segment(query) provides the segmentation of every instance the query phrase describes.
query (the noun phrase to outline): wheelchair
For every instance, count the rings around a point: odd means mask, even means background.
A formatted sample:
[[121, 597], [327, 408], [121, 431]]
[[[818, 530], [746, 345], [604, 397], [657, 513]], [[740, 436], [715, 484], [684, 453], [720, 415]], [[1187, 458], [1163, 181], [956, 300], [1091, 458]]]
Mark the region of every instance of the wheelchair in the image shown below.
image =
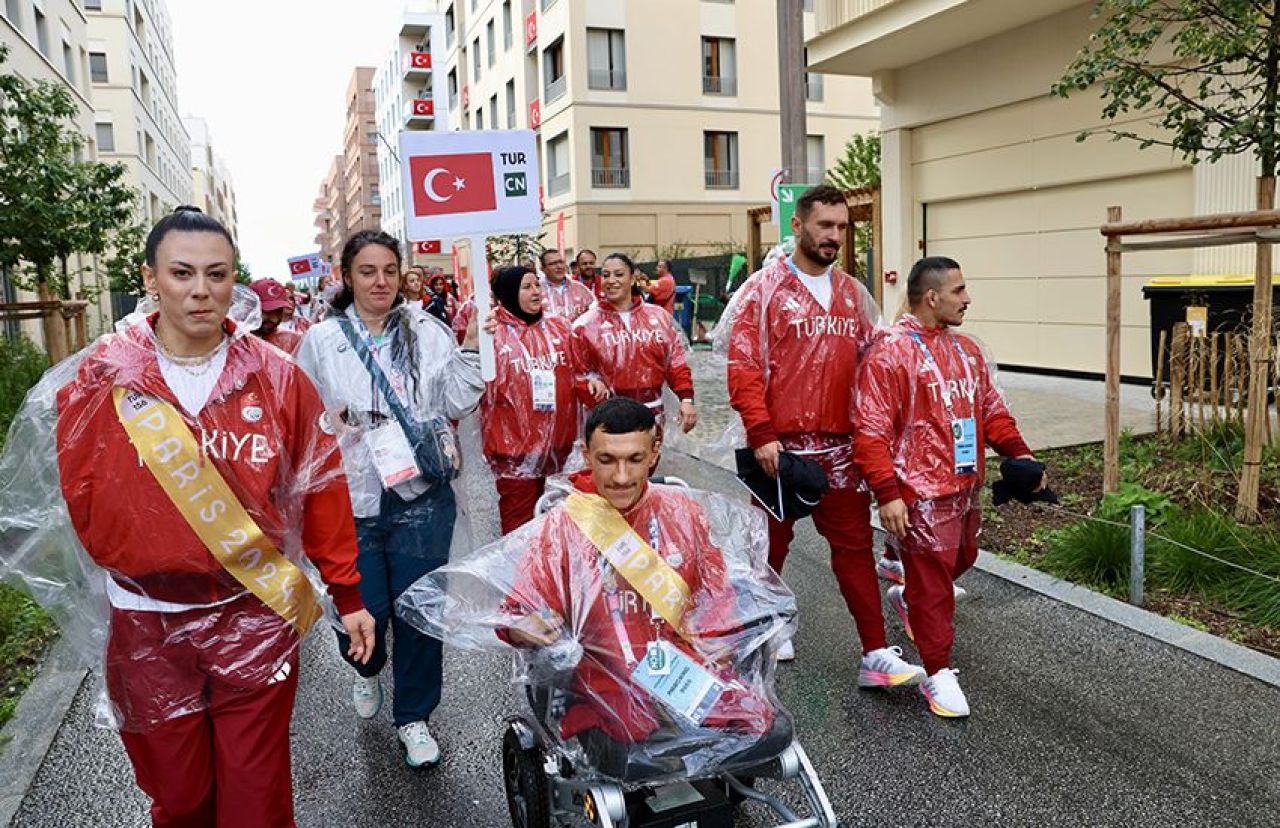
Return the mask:
[[[782, 710], [776, 710], [774, 728], [750, 749], [734, 755], [710, 770], [673, 781], [652, 781], [643, 766], [627, 765], [615, 775], [580, 775], [565, 748], [549, 735], [544, 724], [550, 711], [567, 703], [567, 687], [527, 687], [526, 692], [531, 714], [508, 717], [502, 741], [503, 777], [511, 820], [514, 828], [563, 828], [585, 824], [605, 828], [732, 828], [738, 808], [751, 803], [755, 812], [770, 811], [781, 828], [830, 828], [841, 824], [804, 749], [793, 736], [790, 720]], [[756, 789], [756, 780], [774, 780], [796, 787], [804, 804], [801, 814], [779, 797]], [[538, 514], [550, 508], [562, 493], [550, 491], [537, 502]], [[652, 483], [688, 487], [679, 477], [654, 477]], [[773, 658], [773, 652], [763, 648], [747, 658]]]

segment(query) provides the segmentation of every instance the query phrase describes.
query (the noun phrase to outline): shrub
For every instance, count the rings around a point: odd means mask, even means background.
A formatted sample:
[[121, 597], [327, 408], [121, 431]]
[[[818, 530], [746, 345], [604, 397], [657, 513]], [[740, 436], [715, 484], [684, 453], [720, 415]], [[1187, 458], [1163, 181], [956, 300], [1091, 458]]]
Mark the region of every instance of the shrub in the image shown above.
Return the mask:
[[0, 446], [2, 448], [10, 426], [28, 390], [35, 385], [49, 365], [47, 356], [28, 337], [21, 336], [14, 340], [0, 335]]
[[1100, 519], [1128, 523], [1132, 506], [1141, 505], [1145, 507], [1147, 525], [1158, 525], [1174, 511], [1175, 505], [1170, 498], [1162, 493], [1152, 491], [1138, 484], [1127, 482], [1121, 484], [1118, 490], [1105, 496], [1098, 507], [1097, 515]]
[[1130, 540], [1127, 528], [1094, 521], [1084, 521], [1050, 533], [1046, 537], [1047, 552], [1042, 561], [1055, 574], [1066, 579], [1111, 588], [1118, 587], [1127, 581], [1130, 567]]

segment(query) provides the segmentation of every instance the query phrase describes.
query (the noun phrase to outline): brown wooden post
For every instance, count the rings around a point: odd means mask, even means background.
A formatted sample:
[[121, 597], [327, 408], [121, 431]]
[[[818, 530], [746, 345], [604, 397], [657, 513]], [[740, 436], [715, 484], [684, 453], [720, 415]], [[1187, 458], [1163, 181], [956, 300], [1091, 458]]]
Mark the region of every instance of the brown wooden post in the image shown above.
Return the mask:
[[1186, 323], [1176, 323], [1173, 328], [1170, 361], [1170, 430], [1175, 439], [1181, 439], [1184, 434], [1183, 403], [1183, 392], [1186, 368]]
[[761, 240], [760, 217], [754, 211], [748, 210], [747, 241], [748, 274], [756, 272], [760, 268], [761, 258], [760, 254]]
[[884, 269], [883, 233], [881, 191], [879, 185], [872, 192], [872, 238], [871, 242], [873, 254], [872, 259], [872, 282], [875, 300], [882, 310], [884, 305], [883, 286]]
[[[1120, 349], [1121, 303], [1121, 253], [1119, 248], [1120, 238], [1108, 237], [1107, 244], [1106, 347], [1106, 400], [1104, 446], [1104, 465], [1103, 486], [1104, 494], [1116, 491], [1119, 487], [1119, 438], [1120, 434], [1119, 415]], [[1108, 223], [1119, 223], [1122, 218], [1121, 206], [1108, 207], [1107, 216]]]
[[[1271, 359], [1272, 256], [1271, 243], [1259, 242], [1256, 247], [1256, 262], [1250, 354], [1249, 388], [1245, 429], [1244, 458], [1235, 513], [1236, 519], [1245, 522], [1255, 522], [1259, 519], [1258, 502], [1263, 442], [1265, 438], [1267, 419], [1267, 381]], [[1257, 206], [1260, 211], [1271, 210], [1275, 202], [1275, 178], [1271, 176], [1260, 176], [1257, 183]]]
[[1157, 432], [1162, 431], [1161, 408], [1161, 403], [1164, 396], [1164, 373], [1167, 331], [1161, 330], [1159, 335], [1154, 389], [1156, 426]]
[[1210, 394], [1211, 416], [1212, 423], [1216, 426], [1220, 423], [1219, 396], [1219, 373], [1218, 366], [1219, 362], [1218, 333], [1214, 332], [1210, 334], [1210, 360], [1209, 364], [1210, 378]]

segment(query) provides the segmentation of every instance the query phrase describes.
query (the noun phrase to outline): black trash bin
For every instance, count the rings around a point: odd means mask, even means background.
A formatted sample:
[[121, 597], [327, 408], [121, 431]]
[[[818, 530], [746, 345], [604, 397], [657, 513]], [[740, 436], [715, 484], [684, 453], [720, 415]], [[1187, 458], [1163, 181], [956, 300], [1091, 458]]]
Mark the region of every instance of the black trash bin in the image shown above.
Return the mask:
[[[1155, 277], [1143, 286], [1143, 296], [1150, 303], [1151, 339], [1151, 370], [1154, 378], [1157, 369], [1160, 334], [1165, 331], [1167, 340], [1171, 342], [1173, 325], [1188, 321], [1187, 308], [1199, 306], [1207, 308], [1206, 332], [1233, 333], [1245, 330], [1245, 321], [1251, 318], [1254, 277], [1250, 275], [1230, 275], [1224, 276]], [[1280, 284], [1273, 279], [1273, 309], [1280, 301]], [[1168, 383], [1169, 366], [1167, 360], [1159, 382]]]

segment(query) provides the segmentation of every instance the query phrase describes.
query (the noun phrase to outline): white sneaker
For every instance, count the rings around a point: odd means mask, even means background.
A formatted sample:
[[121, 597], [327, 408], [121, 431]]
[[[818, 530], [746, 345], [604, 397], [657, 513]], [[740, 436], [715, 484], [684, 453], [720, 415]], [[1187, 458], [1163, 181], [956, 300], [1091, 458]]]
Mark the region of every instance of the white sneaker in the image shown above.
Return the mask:
[[362, 719], [371, 719], [377, 715], [383, 703], [383, 692], [378, 675], [368, 678], [357, 676], [352, 686], [352, 700], [356, 715]]
[[901, 585], [905, 583], [905, 573], [903, 565], [900, 560], [895, 560], [881, 557], [876, 564], [876, 572], [879, 578], [892, 583]]
[[943, 668], [928, 678], [921, 686], [921, 691], [928, 703], [931, 712], [941, 717], [955, 718], [970, 716], [970, 710], [967, 700], [957, 681], [957, 671], [949, 668]]
[[953, 594], [954, 600], [958, 603], [968, 598], [968, 594], [965, 589], [957, 584], [953, 583]]
[[893, 646], [872, 651], [862, 656], [857, 682], [861, 688], [911, 686], [919, 684], [926, 677], [923, 668], [909, 663], [901, 658], [903, 650], [899, 647]]
[[796, 659], [794, 646], [792, 640], [787, 640], [778, 648], [777, 660], [780, 662], [792, 662]]
[[417, 721], [405, 725], [398, 728], [399, 738], [405, 748], [405, 762], [410, 767], [417, 768], [438, 763], [440, 759], [440, 750], [438, 744], [431, 734], [425, 721]]
[[914, 635], [910, 624], [908, 610], [904, 595], [905, 587], [900, 585], [891, 586], [887, 591], [887, 596], [890, 604], [897, 614], [903, 624], [904, 630], [909, 639], [914, 642]]

